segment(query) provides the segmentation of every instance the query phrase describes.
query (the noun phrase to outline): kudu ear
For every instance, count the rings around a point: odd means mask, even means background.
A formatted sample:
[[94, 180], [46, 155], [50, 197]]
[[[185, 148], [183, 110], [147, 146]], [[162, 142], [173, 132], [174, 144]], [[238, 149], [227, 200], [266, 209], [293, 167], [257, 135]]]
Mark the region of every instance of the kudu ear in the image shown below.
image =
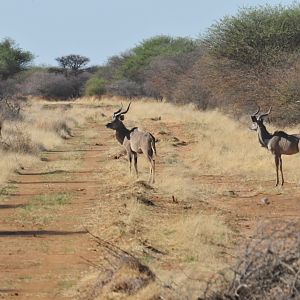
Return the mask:
[[122, 122], [124, 119], [124, 115], [120, 115], [119, 118]]

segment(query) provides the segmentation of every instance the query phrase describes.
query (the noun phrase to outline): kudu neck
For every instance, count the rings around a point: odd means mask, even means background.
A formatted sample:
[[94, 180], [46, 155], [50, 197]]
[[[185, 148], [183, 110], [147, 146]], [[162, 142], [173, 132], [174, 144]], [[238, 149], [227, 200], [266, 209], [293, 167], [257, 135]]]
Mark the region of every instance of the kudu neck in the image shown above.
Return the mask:
[[269, 133], [264, 125], [260, 125], [257, 130], [258, 134], [259, 143], [264, 147], [267, 147], [269, 141], [272, 137], [273, 136]]
[[129, 140], [129, 137], [130, 131], [126, 128], [124, 124], [123, 125], [122, 121], [116, 130], [116, 138], [120, 144], [124, 144], [123, 143], [126, 136]]

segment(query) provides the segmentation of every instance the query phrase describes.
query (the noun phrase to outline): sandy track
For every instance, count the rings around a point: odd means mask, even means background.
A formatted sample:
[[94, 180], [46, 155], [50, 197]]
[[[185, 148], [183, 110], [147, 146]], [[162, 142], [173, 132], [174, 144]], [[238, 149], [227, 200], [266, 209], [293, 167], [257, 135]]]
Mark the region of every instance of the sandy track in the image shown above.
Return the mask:
[[[63, 299], [67, 297], [65, 291], [74, 285], [81, 276], [89, 267], [85, 260], [97, 261], [97, 254], [95, 250], [94, 243], [86, 232], [84, 226], [94, 202], [98, 200], [98, 191], [103, 183], [92, 179], [93, 175], [101, 172], [101, 163], [97, 162], [105, 147], [94, 146], [97, 139], [91, 139], [85, 144], [81, 144], [86, 128], [75, 129], [75, 137], [66, 143], [62, 149], [46, 153], [47, 160], [56, 161], [60, 159], [58, 153], [68, 153], [72, 154], [80, 151], [81, 155], [80, 169], [73, 172], [63, 172], [60, 179], [56, 179], [60, 172], [42, 171], [48, 163], [43, 162], [31, 169], [22, 170], [19, 175], [14, 176], [10, 181], [10, 185], [13, 185], [13, 192], [3, 198], [0, 205], [0, 285], [0, 298], [7, 299]], [[48, 214], [53, 214], [53, 220], [44, 224], [22, 221], [23, 209], [33, 196], [53, 193], [69, 193], [71, 198], [69, 203], [57, 210], [46, 212]], [[99, 125], [97, 131], [101, 136], [109, 134]], [[73, 143], [78, 147], [73, 151]], [[67, 174], [71, 178], [64, 179]]]

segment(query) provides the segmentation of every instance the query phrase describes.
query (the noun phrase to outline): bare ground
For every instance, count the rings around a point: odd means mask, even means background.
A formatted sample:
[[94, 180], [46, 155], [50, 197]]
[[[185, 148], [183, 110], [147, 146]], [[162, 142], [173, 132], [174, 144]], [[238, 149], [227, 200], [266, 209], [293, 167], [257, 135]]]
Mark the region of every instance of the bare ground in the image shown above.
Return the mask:
[[[214, 245], [217, 249], [217, 258], [226, 264], [230, 262], [235, 253], [237, 244], [242, 238], [251, 236], [254, 229], [260, 221], [300, 219], [300, 188], [295, 184], [287, 183], [284, 188], [273, 188], [273, 181], [257, 182], [234, 176], [221, 176], [210, 174], [193, 175], [191, 179], [195, 186], [204, 184], [222, 192], [209, 194], [204, 200], [191, 202], [176, 195], [165, 193], [155, 185], [150, 187], [144, 180], [147, 176], [145, 165], [139, 181], [128, 175], [126, 158], [118, 155], [121, 148], [117, 145], [111, 132], [103, 126], [105, 121], [98, 123], [91, 120], [84, 127], [75, 129], [73, 138], [66, 141], [64, 146], [52, 152], [43, 153], [43, 159], [39, 164], [22, 170], [11, 178], [6, 188], [2, 190], [0, 201], [0, 298], [9, 299], [160, 299], [161, 296], [171, 299], [195, 298], [203, 286], [202, 280], [209, 278], [215, 271], [205, 268], [197, 272], [197, 278], [192, 278], [193, 270], [190, 266], [194, 257], [181, 257], [177, 252], [177, 246], [153, 237], [153, 232], [160, 227], [164, 230], [183, 216], [189, 217], [199, 212], [209, 215], [217, 215], [231, 228], [233, 237], [230, 242]], [[190, 150], [188, 142], [190, 137], [176, 124], [153, 121], [148, 121], [151, 130], [158, 138], [162, 127], [176, 139], [171, 141], [180, 160], [184, 162], [186, 153]], [[157, 180], [160, 180], [159, 174], [168, 166], [164, 163], [158, 142]], [[53, 195], [52, 199], [56, 204], [43, 207], [37, 203], [46, 200], [39, 195]], [[59, 198], [62, 194], [66, 199], [61, 203]], [[256, 187], [262, 185], [266, 187], [261, 191]], [[107, 109], [104, 105], [103, 112], [107, 114]]]

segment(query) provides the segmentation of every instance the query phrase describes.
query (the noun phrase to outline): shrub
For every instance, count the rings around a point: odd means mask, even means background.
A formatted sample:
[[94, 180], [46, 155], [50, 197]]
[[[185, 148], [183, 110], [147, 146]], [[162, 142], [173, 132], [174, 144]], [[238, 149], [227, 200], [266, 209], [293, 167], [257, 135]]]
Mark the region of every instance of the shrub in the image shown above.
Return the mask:
[[205, 300], [211, 300], [234, 299], [248, 300], [279, 299], [299, 299], [300, 295], [300, 279], [299, 275], [300, 265], [300, 246], [299, 223], [293, 222], [279, 222], [259, 227], [257, 233], [246, 243], [242, 254], [238, 257], [236, 266], [229, 272], [223, 271], [215, 281], [210, 282], [206, 291]]
[[179, 78], [174, 89], [172, 97], [172, 101], [176, 103], [188, 103], [192, 102], [200, 109], [205, 110], [209, 108], [216, 108], [216, 103], [212, 100], [214, 99], [209, 89], [202, 83], [203, 77], [203, 72], [201, 64], [195, 64], [191, 69]]
[[151, 38], [144, 41], [139, 45], [131, 50], [127, 55], [124, 60], [120, 68], [120, 76], [123, 78], [127, 78], [133, 81], [141, 81], [141, 76], [143, 69], [147, 67], [154, 58], [160, 56], [172, 56], [192, 51], [197, 47], [197, 43], [192, 40], [187, 38], [174, 38], [167, 36], [158, 36]]
[[39, 149], [40, 150], [38, 145], [33, 142], [29, 135], [26, 131], [26, 128], [22, 127], [22, 125], [18, 124], [14, 124], [14, 126], [10, 126], [10, 127], [6, 134], [7, 136], [6, 138], [2, 139], [0, 145], [2, 150], [13, 152], [28, 154], [30, 154], [37, 153]]
[[200, 47], [195, 50], [191, 52], [178, 54], [173, 56], [158, 56], [152, 60], [147, 68], [145, 68], [143, 76], [144, 80], [144, 85], [143, 85], [146, 96], [158, 98], [167, 98], [170, 102], [174, 100], [173, 94], [178, 84], [178, 82], [181, 76], [190, 69], [201, 56], [202, 54], [202, 50]]
[[74, 93], [74, 87], [71, 80], [67, 79], [64, 75], [60, 74], [49, 73], [45, 71], [38, 71], [29, 76], [23, 83], [23, 90], [25, 94], [35, 96], [39, 96], [47, 98], [60, 99], [67, 99], [73, 97]]
[[33, 55], [29, 51], [25, 51], [17, 46], [13, 40], [6, 38], [0, 44], [0, 79], [6, 79], [27, 68], [29, 64], [33, 59]]
[[84, 94], [87, 96], [102, 96], [106, 91], [106, 82], [103, 78], [93, 77], [86, 82], [86, 84], [84, 90]]
[[289, 7], [277, 6], [273, 7], [268, 5], [254, 8], [244, 8], [240, 10], [236, 16], [226, 17], [209, 28], [208, 33], [204, 41], [206, 45], [214, 56], [227, 58], [238, 62], [239, 63], [255, 66], [261, 64], [266, 65], [271, 64], [273, 65], [278, 64], [282, 52], [290, 52], [298, 51], [300, 43], [300, 4], [295, 4]]
[[129, 98], [140, 96], [143, 94], [141, 85], [133, 81], [131, 81], [127, 79], [122, 79], [124, 80], [119, 80], [107, 85], [107, 93], [111, 95], [119, 96], [123, 96]]

